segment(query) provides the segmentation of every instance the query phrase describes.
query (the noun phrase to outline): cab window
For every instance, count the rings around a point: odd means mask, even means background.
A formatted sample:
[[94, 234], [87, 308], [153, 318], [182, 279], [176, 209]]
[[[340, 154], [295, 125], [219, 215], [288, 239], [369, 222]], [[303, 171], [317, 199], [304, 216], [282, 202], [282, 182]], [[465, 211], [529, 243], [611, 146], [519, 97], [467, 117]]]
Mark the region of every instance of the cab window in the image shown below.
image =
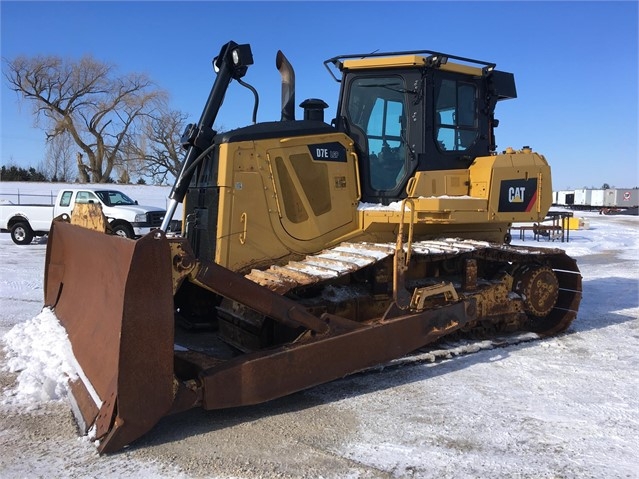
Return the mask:
[[436, 91], [435, 106], [435, 135], [440, 149], [446, 151], [456, 151], [465, 150], [473, 145], [478, 137], [477, 107], [476, 94], [476, 85], [453, 80], [443, 79]]
[[72, 195], [72, 191], [64, 191], [61, 196], [60, 202], [60, 206], [63, 207], [68, 207], [70, 204]]
[[76, 198], [75, 202], [78, 203], [82, 204], [91, 203], [98, 203], [98, 199], [97, 198], [92, 192], [85, 191], [81, 191], [76, 194]]
[[351, 84], [347, 113], [351, 124], [356, 125], [362, 130], [366, 137], [369, 158], [370, 184], [375, 190], [394, 190], [402, 181], [406, 173], [406, 96], [403, 78], [394, 76], [392, 77], [376, 77], [356, 78]]

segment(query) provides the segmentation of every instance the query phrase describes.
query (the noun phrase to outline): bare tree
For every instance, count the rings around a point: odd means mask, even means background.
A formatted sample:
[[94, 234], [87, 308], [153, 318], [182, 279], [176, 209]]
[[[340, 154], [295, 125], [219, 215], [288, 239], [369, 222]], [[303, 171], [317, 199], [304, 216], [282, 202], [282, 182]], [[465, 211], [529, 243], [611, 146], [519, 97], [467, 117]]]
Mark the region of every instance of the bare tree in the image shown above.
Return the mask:
[[185, 126], [187, 115], [180, 111], [169, 109], [165, 104], [162, 108], [158, 108], [151, 114], [146, 116], [137, 136], [129, 135], [126, 146], [124, 150], [128, 156], [127, 164], [131, 166], [135, 165], [135, 175], [151, 177], [154, 183], [164, 183], [169, 176], [177, 177], [179, 173], [184, 154], [184, 150], [181, 144], [181, 135]]
[[67, 134], [61, 134], [54, 137], [48, 142], [46, 155], [43, 166], [41, 168], [45, 175], [53, 181], [67, 182], [71, 181], [75, 178], [74, 171], [73, 152], [75, 149], [75, 144], [72, 137]]
[[7, 62], [5, 76], [13, 90], [32, 103], [36, 124], [44, 127], [48, 141], [62, 135], [69, 135], [80, 149], [77, 158], [79, 179], [88, 178], [94, 182], [105, 182], [109, 180], [117, 161], [123, 159], [122, 148], [126, 138], [135, 134], [140, 119], [151, 112], [165, 95], [162, 91], [155, 89], [151, 81], [145, 75], [133, 74], [116, 77], [113, 66], [97, 61], [90, 57], [84, 57], [78, 61], [64, 60], [56, 56], [20, 57]]
[[90, 180], [87, 166], [83, 163], [83, 156], [81, 152], [77, 152], [76, 157], [78, 173], [78, 179], [80, 183], [89, 183]]

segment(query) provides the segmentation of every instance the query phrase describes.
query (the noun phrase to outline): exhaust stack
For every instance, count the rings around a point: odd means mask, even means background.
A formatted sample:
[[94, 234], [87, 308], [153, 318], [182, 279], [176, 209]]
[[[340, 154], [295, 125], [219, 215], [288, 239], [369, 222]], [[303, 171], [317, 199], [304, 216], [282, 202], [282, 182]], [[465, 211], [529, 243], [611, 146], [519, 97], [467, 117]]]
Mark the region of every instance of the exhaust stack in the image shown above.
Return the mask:
[[290, 63], [282, 52], [278, 50], [276, 57], [276, 67], [280, 73], [282, 80], [282, 106], [281, 121], [295, 121], [295, 76], [294, 71]]

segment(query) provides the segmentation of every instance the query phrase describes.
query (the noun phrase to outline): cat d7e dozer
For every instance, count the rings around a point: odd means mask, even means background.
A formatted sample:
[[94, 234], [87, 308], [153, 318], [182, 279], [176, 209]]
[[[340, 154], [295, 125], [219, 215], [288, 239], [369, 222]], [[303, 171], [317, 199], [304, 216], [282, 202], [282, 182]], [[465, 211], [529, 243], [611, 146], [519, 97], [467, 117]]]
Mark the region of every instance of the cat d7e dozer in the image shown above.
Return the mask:
[[[256, 123], [257, 91], [242, 80], [253, 61], [250, 46], [228, 42], [213, 61], [217, 75], [199, 123], [188, 127], [183, 136], [187, 156], [173, 189], [162, 228], [136, 241], [56, 220], [48, 240], [44, 303], [53, 309], [67, 331], [78, 364], [79, 376], [70, 386], [77, 420], [99, 440], [99, 452], [117, 451], [149, 431], [163, 416], [195, 407], [214, 409], [256, 404], [335, 379], [408, 354], [447, 335], [482, 335], [526, 330], [549, 336], [564, 331], [575, 317], [581, 297], [581, 277], [575, 262], [559, 249], [510, 247], [509, 228], [513, 222], [543, 221], [551, 204], [551, 171], [544, 157], [527, 147], [496, 153], [494, 109], [498, 101], [516, 97], [514, 75], [495, 69], [495, 64], [428, 51], [344, 55], [327, 60], [324, 65], [341, 85], [336, 117], [330, 124], [324, 121], [325, 101], [311, 98], [302, 102], [303, 120], [295, 119], [294, 69], [280, 51], [275, 61], [282, 78], [282, 113], [280, 121]], [[233, 80], [254, 92], [256, 105], [251, 125], [224, 133], [212, 129], [227, 89]], [[182, 235], [166, 234], [178, 204], [183, 202]]]

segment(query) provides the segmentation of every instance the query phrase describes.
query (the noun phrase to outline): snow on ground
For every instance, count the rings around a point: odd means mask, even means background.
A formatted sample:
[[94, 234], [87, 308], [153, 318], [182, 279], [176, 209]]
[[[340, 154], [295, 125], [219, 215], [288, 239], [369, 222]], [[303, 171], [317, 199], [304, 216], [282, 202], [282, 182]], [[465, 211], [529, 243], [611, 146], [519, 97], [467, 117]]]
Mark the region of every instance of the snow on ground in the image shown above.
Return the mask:
[[49, 308], [44, 308], [42, 312], [33, 318], [12, 328], [3, 338], [7, 348], [10, 352], [6, 366], [7, 371], [19, 373], [18, 384], [15, 389], [5, 391], [1, 401], [5, 404], [25, 404], [32, 407], [43, 401], [59, 399], [66, 397], [68, 381], [77, 378], [77, 372], [70, 343], [65, 330]]
[[[0, 234], [0, 334], [5, 348], [0, 357], [0, 477], [151, 477], [160, 478], [187, 477], [276, 477], [375, 478], [379, 477], [462, 478], [636, 478], [639, 470], [639, 217], [576, 213], [587, 218], [589, 229], [570, 232], [570, 243], [534, 242], [531, 233], [522, 244], [563, 248], [578, 260], [584, 279], [584, 294], [578, 318], [562, 336], [499, 347], [480, 343], [460, 348], [478, 351], [458, 356], [460, 345], [427, 354], [410, 364], [393, 365], [363, 374], [358, 374], [259, 406], [222, 411], [193, 410], [163, 419], [148, 435], [121, 453], [100, 458], [91, 442], [77, 434], [60, 379], [74, 371], [64, 347], [51, 347], [65, 343], [50, 311], [42, 310], [45, 243], [20, 247], [13, 244], [7, 234]], [[136, 192], [120, 188], [141, 203], [161, 206], [170, 189], [136, 185]]]

